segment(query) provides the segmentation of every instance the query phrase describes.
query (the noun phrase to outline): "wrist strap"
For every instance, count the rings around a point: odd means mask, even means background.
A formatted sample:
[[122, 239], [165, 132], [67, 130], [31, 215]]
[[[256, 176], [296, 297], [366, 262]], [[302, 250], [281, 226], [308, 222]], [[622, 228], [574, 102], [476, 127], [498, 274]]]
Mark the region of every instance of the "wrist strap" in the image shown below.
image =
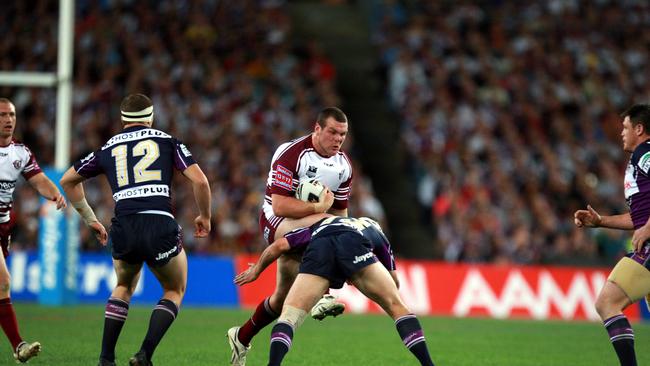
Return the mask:
[[85, 197], [81, 200], [76, 202], [71, 202], [73, 206], [80, 215], [85, 223], [89, 225], [94, 222], [99, 222], [93, 210], [89, 205]]

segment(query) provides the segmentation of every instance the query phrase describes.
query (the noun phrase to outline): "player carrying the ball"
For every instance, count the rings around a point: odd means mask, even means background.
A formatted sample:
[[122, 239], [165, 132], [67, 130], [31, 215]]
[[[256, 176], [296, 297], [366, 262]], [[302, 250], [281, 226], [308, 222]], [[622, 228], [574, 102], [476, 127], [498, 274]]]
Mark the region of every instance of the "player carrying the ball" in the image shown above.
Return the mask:
[[[309, 226], [325, 216], [319, 215], [327, 212], [339, 216], [346, 216], [352, 179], [352, 166], [348, 157], [341, 149], [348, 132], [348, 121], [346, 116], [339, 108], [327, 107], [319, 113], [312, 133], [279, 146], [273, 156], [268, 176], [265, 196], [260, 216], [260, 228], [266, 242], [270, 244], [292, 230]], [[284, 254], [278, 260], [277, 282], [273, 294], [260, 303], [250, 319], [243, 326], [230, 328], [227, 335], [232, 352], [231, 357], [231, 366], [244, 366], [252, 338], [263, 328], [278, 318], [287, 294], [297, 275], [301, 259], [300, 255]], [[305, 202], [294, 197], [301, 180], [315, 179], [328, 188], [321, 193], [318, 202]], [[329, 315], [335, 316], [344, 311], [344, 304], [338, 303], [332, 295], [325, 294], [312, 310], [312, 316], [320, 320]]]
[[320, 221], [310, 227], [293, 231], [278, 239], [263, 252], [257, 263], [244, 272], [236, 276], [235, 283], [241, 285], [254, 281], [268, 265], [284, 253], [304, 252], [298, 274], [287, 296], [278, 321], [272, 330], [268, 366], [281, 365], [283, 359], [290, 350], [295, 330], [301, 325], [308, 311], [328, 288], [341, 288], [345, 281], [349, 281], [366, 296], [380, 305], [394, 321], [398, 332], [405, 346], [418, 360], [422, 366], [434, 366], [430, 357], [421, 325], [415, 315], [411, 313], [402, 300], [398, 291], [399, 283], [396, 276], [394, 259], [390, 244], [377, 222], [368, 218], [354, 218], [330, 217]]

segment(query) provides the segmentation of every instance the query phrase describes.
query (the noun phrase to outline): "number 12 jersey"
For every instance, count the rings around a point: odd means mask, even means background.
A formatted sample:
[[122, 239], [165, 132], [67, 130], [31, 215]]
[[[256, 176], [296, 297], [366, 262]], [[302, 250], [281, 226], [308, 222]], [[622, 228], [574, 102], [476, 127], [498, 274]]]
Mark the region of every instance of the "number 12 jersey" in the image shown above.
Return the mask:
[[115, 217], [143, 212], [172, 214], [171, 193], [171, 183], [174, 169], [181, 171], [196, 163], [186, 146], [170, 135], [164, 132], [144, 126], [136, 126], [127, 128], [107, 141], [101, 148], [73, 164], [77, 173], [85, 178], [90, 178], [101, 174], [105, 174], [111, 187], [115, 203]]

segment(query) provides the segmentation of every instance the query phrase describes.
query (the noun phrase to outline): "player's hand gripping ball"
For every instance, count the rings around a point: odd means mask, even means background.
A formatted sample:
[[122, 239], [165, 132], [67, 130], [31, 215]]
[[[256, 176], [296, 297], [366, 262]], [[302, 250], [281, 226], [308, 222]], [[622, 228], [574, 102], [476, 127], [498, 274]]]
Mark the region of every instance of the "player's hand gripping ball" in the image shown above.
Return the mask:
[[296, 198], [306, 202], [310, 202], [314, 203], [319, 201], [319, 197], [325, 188], [321, 183], [313, 179], [309, 179], [307, 180], [302, 180], [299, 185], [296, 191]]

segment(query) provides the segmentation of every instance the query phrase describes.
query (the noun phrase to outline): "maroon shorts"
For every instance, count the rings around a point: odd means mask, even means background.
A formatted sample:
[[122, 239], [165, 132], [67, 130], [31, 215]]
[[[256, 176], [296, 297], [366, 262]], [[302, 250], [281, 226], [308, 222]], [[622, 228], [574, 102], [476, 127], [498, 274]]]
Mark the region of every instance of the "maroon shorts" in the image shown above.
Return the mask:
[[267, 219], [263, 211], [261, 211], [259, 221], [260, 230], [267, 244], [272, 244], [274, 240], [275, 234], [277, 228], [284, 219], [283, 217], [279, 217], [273, 216], [269, 219]]
[[6, 258], [9, 254], [10, 245], [11, 239], [11, 235], [13, 230], [14, 224], [14, 220], [9, 221], [4, 223], [0, 223], [0, 245], [2, 248], [3, 256]]

